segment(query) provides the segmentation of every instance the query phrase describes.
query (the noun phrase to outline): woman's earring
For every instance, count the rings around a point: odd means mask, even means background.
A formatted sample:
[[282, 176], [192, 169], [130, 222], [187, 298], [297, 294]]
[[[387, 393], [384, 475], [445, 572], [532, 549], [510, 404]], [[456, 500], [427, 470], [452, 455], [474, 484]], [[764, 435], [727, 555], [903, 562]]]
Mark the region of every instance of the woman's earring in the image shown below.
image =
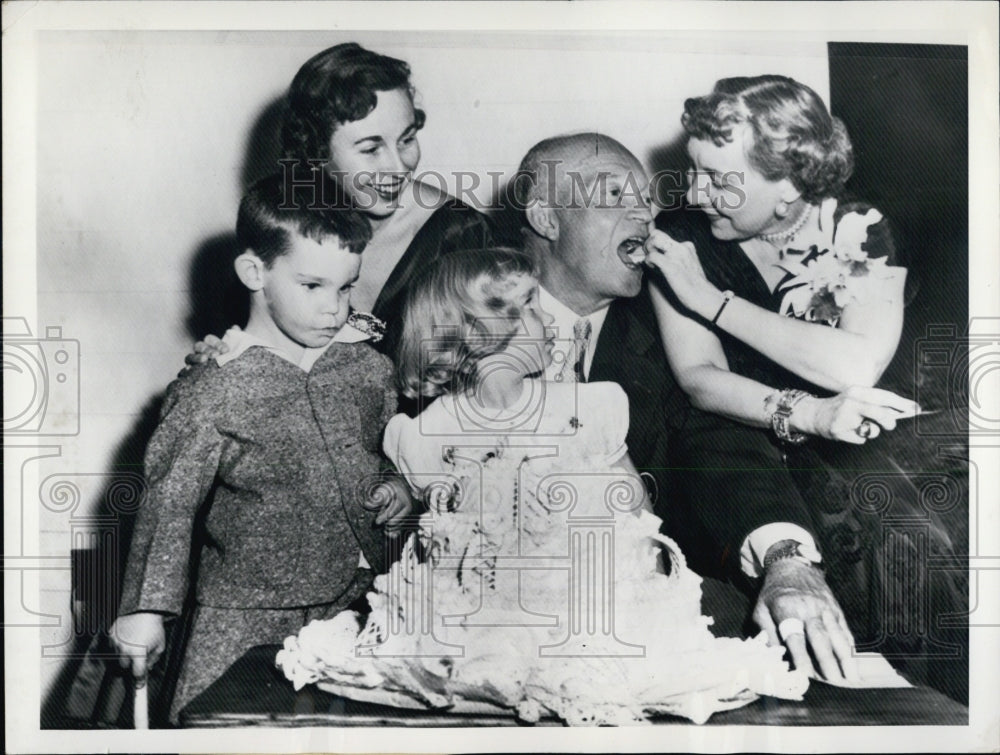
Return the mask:
[[775, 215], [780, 218], [783, 218], [787, 216], [789, 209], [788, 204], [782, 200], [777, 203], [775, 210]]

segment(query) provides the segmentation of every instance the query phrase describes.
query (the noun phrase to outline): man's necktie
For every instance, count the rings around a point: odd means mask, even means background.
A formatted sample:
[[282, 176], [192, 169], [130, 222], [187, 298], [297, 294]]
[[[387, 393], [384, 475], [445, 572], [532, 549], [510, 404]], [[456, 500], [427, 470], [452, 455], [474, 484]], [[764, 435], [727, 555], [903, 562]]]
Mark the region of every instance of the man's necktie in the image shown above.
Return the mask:
[[592, 325], [589, 319], [585, 318], [580, 318], [574, 325], [574, 344], [576, 359], [574, 366], [574, 377], [577, 382], [586, 382], [586, 376], [584, 370], [584, 364], [592, 332]]

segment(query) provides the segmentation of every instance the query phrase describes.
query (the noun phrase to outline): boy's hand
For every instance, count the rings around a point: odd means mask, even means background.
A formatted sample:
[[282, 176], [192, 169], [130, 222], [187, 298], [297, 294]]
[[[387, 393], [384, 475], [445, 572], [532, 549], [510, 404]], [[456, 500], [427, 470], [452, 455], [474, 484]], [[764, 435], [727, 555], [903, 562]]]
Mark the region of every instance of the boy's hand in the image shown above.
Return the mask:
[[205, 336], [204, 341], [198, 341], [194, 344], [193, 351], [185, 356], [185, 368], [181, 371], [181, 375], [185, 374], [190, 367], [205, 363], [210, 359], [216, 356], [229, 352], [229, 345], [219, 338], [211, 334]]
[[404, 480], [398, 477], [388, 477], [373, 488], [368, 497], [362, 504], [365, 509], [379, 512], [375, 519], [375, 524], [383, 526], [387, 534], [394, 536], [398, 535], [401, 531], [406, 519], [413, 510], [413, 500], [409, 489]]
[[119, 654], [119, 662], [123, 669], [131, 668], [133, 677], [137, 679], [145, 679], [149, 667], [154, 666], [166, 647], [163, 615], [150, 612], [139, 612], [118, 617], [109, 631], [109, 640]]

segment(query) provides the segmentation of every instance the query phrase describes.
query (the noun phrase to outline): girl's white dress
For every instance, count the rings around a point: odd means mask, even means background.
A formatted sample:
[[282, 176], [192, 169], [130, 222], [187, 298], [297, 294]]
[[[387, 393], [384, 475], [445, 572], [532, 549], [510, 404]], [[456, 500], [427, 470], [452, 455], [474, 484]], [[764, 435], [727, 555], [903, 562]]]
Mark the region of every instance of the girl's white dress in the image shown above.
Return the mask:
[[373, 609], [362, 627], [359, 615], [348, 611], [329, 621], [312, 623], [287, 641], [277, 660], [296, 687], [312, 681], [349, 697], [409, 707], [481, 710], [483, 705], [514, 712], [527, 722], [554, 715], [571, 724], [639, 724], [655, 713], [674, 713], [702, 723], [715, 711], [744, 705], [761, 693], [798, 699], [808, 683], [803, 675], [788, 670], [780, 648], [767, 647], [762, 637], [749, 641], [715, 638], [708, 629], [711, 619], [700, 615], [700, 578], [688, 569], [677, 547], [659, 533], [660, 520], [645, 509], [642, 482], [623, 468], [629, 409], [624, 391], [615, 383], [567, 384], [526, 381], [520, 400], [506, 410], [487, 410], [470, 397], [441, 396], [415, 419], [397, 414], [386, 427], [384, 449], [428, 509], [388, 573], [378, 577], [368, 599]]

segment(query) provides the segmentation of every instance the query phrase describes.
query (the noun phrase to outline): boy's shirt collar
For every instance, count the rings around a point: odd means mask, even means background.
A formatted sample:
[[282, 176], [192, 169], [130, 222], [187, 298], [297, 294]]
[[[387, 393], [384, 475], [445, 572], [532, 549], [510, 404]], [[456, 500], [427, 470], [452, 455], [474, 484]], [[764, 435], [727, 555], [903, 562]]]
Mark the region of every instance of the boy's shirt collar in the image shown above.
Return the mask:
[[328, 350], [333, 343], [355, 343], [371, 339], [372, 335], [351, 324], [356, 313], [352, 313], [351, 317], [325, 346], [312, 348], [306, 347], [300, 360], [296, 360], [283, 349], [270, 343], [259, 337], [244, 331], [238, 325], [228, 329], [221, 340], [229, 347], [225, 353], [213, 355], [218, 365], [222, 366], [237, 359], [252, 347], [259, 346], [290, 362], [304, 371], [309, 372], [318, 359]]

